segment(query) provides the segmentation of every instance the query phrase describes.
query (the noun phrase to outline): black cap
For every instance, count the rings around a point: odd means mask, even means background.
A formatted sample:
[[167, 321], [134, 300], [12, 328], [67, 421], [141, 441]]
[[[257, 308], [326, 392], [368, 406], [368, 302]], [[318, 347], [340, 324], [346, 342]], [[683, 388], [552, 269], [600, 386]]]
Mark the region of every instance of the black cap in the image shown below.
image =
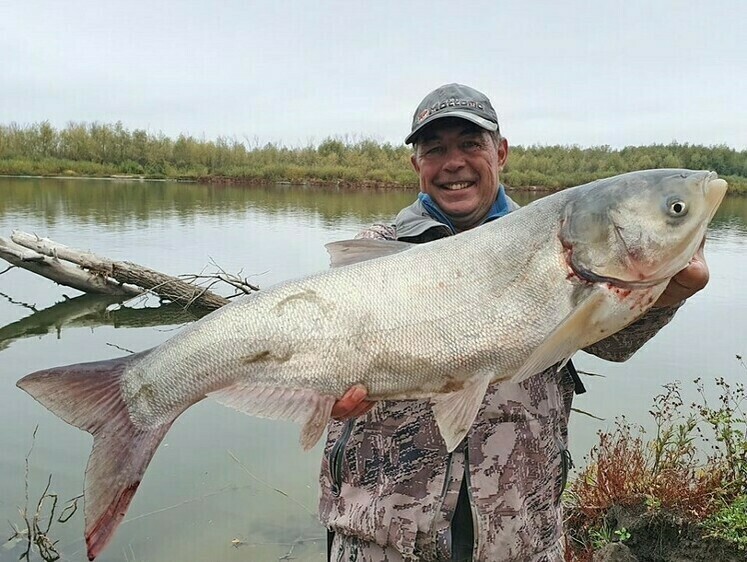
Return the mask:
[[405, 140], [405, 144], [411, 144], [419, 132], [428, 124], [440, 118], [447, 117], [455, 117], [465, 119], [472, 122], [489, 131], [499, 131], [497, 116], [488, 97], [473, 88], [459, 84], [453, 83], [439, 87], [427, 95], [418, 106], [413, 117], [411, 132]]

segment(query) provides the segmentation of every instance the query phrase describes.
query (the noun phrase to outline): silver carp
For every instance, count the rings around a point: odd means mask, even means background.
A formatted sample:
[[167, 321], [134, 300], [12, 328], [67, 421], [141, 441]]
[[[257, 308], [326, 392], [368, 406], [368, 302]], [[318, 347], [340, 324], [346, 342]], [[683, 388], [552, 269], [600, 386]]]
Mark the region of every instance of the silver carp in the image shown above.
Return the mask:
[[119, 359], [48, 369], [23, 377], [17, 385], [65, 421], [93, 434], [94, 442], [86, 473], [85, 496], [86, 541], [90, 560], [104, 549], [121, 521], [156, 449], [175, 419], [187, 408], [207, 397], [252, 415], [300, 422], [302, 447], [309, 450], [323, 434], [334, 402], [353, 384], [364, 383], [371, 399], [431, 399], [435, 418], [448, 450], [453, 450], [471, 427], [489, 382], [506, 379], [519, 381], [570, 358], [575, 352], [616, 332], [640, 317], [656, 300], [672, 277], [688, 264], [704, 238], [706, 228], [726, 192], [727, 184], [713, 172], [665, 169], [635, 172], [601, 180], [552, 194], [481, 227], [424, 245], [360, 240], [329, 244], [334, 269], [276, 286], [227, 305], [191, 325], [158, 347]]

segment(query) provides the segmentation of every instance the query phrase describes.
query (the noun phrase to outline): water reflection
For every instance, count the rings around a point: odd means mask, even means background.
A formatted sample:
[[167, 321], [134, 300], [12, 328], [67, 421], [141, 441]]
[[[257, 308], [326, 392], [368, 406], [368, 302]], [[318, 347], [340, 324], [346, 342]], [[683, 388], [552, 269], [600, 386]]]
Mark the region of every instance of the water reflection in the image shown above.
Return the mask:
[[0, 178], [0, 216], [14, 214], [42, 217], [51, 225], [62, 219], [113, 227], [131, 221], [146, 223], [157, 217], [190, 218], [196, 215], [223, 216], [258, 208], [270, 215], [317, 214], [331, 225], [345, 217], [353, 217], [364, 222], [395, 215], [398, 210], [413, 200], [415, 194], [410, 190], [382, 190], [378, 192], [282, 185], [248, 186], [210, 185], [169, 182], [129, 182], [92, 179], [84, 180], [19, 178]]
[[173, 303], [168, 303], [158, 306], [144, 306], [136, 308], [128, 306], [110, 307], [123, 303], [124, 297], [88, 294], [84, 294], [71, 299], [67, 298], [47, 308], [39, 310], [25, 303], [14, 303], [34, 310], [31, 314], [19, 320], [0, 327], [0, 352], [13, 342], [20, 339], [53, 333], [60, 338], [64, 329], [79, 327], [95, 328], [103, 326], [111, 326], [115, 328], [137, 328], [180, 325], [189, 323], [210, 312], [195, 308], [185, 310], [183, 306]]
[[[394, 217], [399, 210], [414, 200], [414, 190], [356, 190], [282, 185], [246, 186], [210, 185], [170, 182], [137, 182], [104, 180], [13, 178], [0, 178], [0, 217], [14, 215], [44, 218], [51, 225], [61, 218], [105, 226], [113, 226], [134, 220], [145, 224], [158, 217], [185, 218], [201, 215], [223, 216], [259, 208], [263, 213], [286, 216], [316, 214], [322, 217], [327, 225], [332, 225], [344, 217], [352, 217], [364, 224]], [[725, 199], [712, 222], [713, 230], [727, 229], [747, 233], [747, 197], [733, 196]], [[541, 191], [509, 191], [510, 196], [521, 206], [548, 194]]]

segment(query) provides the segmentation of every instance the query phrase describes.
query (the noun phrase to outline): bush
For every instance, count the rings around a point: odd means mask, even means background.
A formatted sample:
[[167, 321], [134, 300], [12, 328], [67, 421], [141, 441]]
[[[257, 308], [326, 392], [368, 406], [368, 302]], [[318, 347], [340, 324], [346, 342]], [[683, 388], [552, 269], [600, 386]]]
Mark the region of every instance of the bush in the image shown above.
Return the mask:
[[[699, 402], [688, 405], [683, 404], [679, 383], [666, 384], [662, 393], [655, 397], [651, 411], [656, 433], [647, 439], [642, 428], [634, 428], [624, 418], [618, 419], [613, 431], [599, 432], [599, 442], [590, 452], [587, 464], [569, 486], [564, 496], [566, 510], [567, 560], [588, 560], [601, 543], [601, 538], [613, 539], [615, 529], [609, 526], [610, 514], [622, 508], [626, 513], [638, 513], [648, 517], [661, 513], [669, 526], [675, 521], [684, 528], [695, 527], [702, 536], [718, 538], [740, 548], [747, 548], [747, 436], [744, 406], [747, 402], [744, 383], [729, 384], [720, 377], [713, 379], [719, 395], [715, 405], [708, 400], [703, 379], [696, 379], [694, 383], [701, 398]], [[737, 356], [743, 368], [747, 369], [741, 357]]]

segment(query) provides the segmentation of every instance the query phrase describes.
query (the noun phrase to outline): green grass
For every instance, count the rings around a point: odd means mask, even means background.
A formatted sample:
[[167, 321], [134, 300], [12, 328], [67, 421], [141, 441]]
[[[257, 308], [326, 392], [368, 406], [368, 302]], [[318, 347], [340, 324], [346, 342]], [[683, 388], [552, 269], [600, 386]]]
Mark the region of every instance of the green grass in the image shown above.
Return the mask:
[[704, 525], [708, 531], [710, 536], [717, 537], [734, 544], [741, 551], [747, 550], [747, 495], [740, 495], [733, 501], [727, 504], [707, 519]]

